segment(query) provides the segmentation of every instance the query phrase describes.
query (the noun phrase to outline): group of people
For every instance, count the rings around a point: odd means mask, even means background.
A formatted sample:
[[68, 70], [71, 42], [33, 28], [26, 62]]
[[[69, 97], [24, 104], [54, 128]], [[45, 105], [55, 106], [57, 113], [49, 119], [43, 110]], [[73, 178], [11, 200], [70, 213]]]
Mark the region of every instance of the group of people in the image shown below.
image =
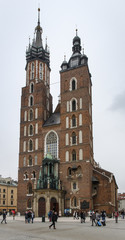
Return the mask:
[[98, 211], [94, 212], [96, 211], [91, 211], [90, 216], [90, 220], [92, 221], [92, 225], [93, 227], [95, 223], [95, 226], [106, 226], [106, 213], [103, 209], [103, 211], [99, 213]]
[[78, 219], [81, 218], [81, 223], [85, 223], [86, 215], [86, 213], [82, 210], [81, 210], [80, 214], [79, 211], [74, 211], [73, 216], [74, 219]]
[[[92, 221], [92, 225], [90, 226], [105, 226], [106, 224], [106, 212], [104, 210], [101, 212], [95, 211], [91, 211], [89, 212], [90, 218], [91, 223]], [[56, 221], [57, 223], [58, 216], [57, 212], [55, 210], [51, 210], [48, 212], [48, 216], [49, 222], [52, 222], [49, 226], [50, 229], [53, 225], [53, 229], [56, 229], [55, 224]], [[78, 219], [81, 218], [81, 223], [85, 223], [86, 218], [86, 214], [87, 215], [85, 211], [81, 210], [81, 212], [77, 211], [74, 211], [73, 216], [74, 219]], [[35, 216], [34, 212], [29, 210], [25, 212], [25, 223], [33, 223], [34, 218]], [[116, 210], [113, 214], [114, 219], [115, 217], [115, 222], [118, 223], [119, 212]], [[7, 212], [5, 211], [3, 211], [3, 218], [1, 222], [1, 223], [5, 222], [3, 223], [7, 224], [6, 218]], [[123, 209], [120, 213], [123, 220], [125, 213]], [[12, 213], [15, 218], [15, 212], [12, 212]]]
[[[105, 222], [106, 216], [106, 212], [103, 210], [100, 214], [97, 210], [96, 212], [94, 211], [90, 211], [90, 219], [92, 222], [92, 227], [95, 223], [96, 226], [101, 226], [101, 225], [105, 226], [106, 224], [106, 220]], [[81, 223], [85, 223], [87, 213], [85, 211], [81, 210], [81, 212], [75, 211], [74, 210], [73, 217], [74, 219], [78, 219], [81, 218]]]
[[25, 223], [33, 223], [35, 215], [34, 212], [29, 210], [30, 211], [26, 211], [25, 214]]
[[[1, 223], [5, 222], [3, 223], [7, 224], [6, 215], [7, 217], [7, 212], [4, 210], [2, 214], [3, 218], [1, 222]], [[15, 220], [15, 216], [16, 214], [15, 210], [13, 210], [10, 212], [8, 213], [13, 216], [13, 220]]]

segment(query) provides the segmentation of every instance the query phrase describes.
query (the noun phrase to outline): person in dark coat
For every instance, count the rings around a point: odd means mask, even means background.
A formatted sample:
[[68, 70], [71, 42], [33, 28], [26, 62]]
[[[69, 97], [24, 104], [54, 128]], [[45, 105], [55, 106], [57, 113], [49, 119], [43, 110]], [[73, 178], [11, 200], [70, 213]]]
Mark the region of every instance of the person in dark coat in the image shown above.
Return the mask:
[[26, 210], [25, 215], [25, 223], [29, 222], [28, 221], [28, 212]]
[[28, 223], [30, 223], [31, 219], [31, 211], [28, 211]]
[[106, 219], [105, 221], [106, 217], [106, 212], [103, 210], [101, 215], [102, 219], [102, 220], [101, 222], [103, 226], [106, 226]]
[[85, 212], [82, 210], [80, 214], [81, 219], [81, 223], [83, 223], [84, 222], [85, 224]]
[[83, 223], [83, 211], [81, 211], [80, 215], [81, 219], [81, 223]]
[[96, 221], [96, 216], [95, 212], [92, 212], [91, 221], [92, 219], [92, 227], [94, 222], [95, 224], [96, 225], [95, 219]]
[[4, 220], [5, 224], [7, 224], [6, 219], [6, 211], [3, 211], [3, 218], [1, 222], [1, 224], [2, 224]]
[[53, 225], [53, 229], [56, 229], [55, 224], [56, 219], [56, 215], [54, 211], [53, 210], [52, 217], [52, 223], [49, 227], [50, 229]]

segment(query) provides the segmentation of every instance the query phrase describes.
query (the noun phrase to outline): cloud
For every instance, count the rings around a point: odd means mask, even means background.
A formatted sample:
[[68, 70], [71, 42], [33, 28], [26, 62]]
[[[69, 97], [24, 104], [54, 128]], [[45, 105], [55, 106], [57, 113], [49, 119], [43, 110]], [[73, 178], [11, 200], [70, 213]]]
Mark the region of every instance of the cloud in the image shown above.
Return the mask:
[[116, 95], [111, 106], [110, 106], [109, 110], [114, 111], [119, 111], [123, 113], [125, 113], [125, 90], [120, 94]]

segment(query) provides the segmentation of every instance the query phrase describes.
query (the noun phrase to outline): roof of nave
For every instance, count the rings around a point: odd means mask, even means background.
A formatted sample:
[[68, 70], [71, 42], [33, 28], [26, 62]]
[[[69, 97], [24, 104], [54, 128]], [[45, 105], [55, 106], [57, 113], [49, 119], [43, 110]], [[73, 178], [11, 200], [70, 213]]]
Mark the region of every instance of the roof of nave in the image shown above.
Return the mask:
[[60, 113], [58, 112], [54, 113], [50, 116], [50, 117], [43, 125], [43, 127], [54, 125], [60, 124]]

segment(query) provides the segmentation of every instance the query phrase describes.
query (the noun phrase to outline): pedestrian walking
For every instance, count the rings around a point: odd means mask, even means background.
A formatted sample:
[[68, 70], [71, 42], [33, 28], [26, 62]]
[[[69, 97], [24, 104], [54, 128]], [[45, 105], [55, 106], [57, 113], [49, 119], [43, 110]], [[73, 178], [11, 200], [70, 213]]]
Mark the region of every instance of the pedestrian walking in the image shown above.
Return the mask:
[[28, 223], [28, 212], [26, 210], [25, 215], [25, 223]]
[[95, 219], [96, 221], [96, 215], [94, 211], [93, 210], [91, 217], [92, 223], [92, 227], [94, 222], [95, 226], [96, 224]]
[[81, 223], [85, 223], [85, 212], [82, 210], [80, 214], [81, 219]]
[[103, 226], [106, 226], [106, 212], [103, 210], [101, 214], [102, 220], [101, 222]]
[[118, 223], [118, 218], [119, 214], [117, 210], [116, 210], [114, 214], [115, 218], [115, 222]]
[[31, 214], [32, 224], [35, 216], [34, 212], [33, 211]]
[[6, 211], [3, 211], [3, 218], [1, 222], [1, 225], [4, 221], [6, 225], [7, 224], [6, 219]]
[[52, 213], [52, 223], [49, 227], [50, 229], [53, 225], [53, 229], [56, 229], [55, 225], [56, 217], [54, 210]]
[[27, 213], [28, 217], [28, 223], [30, 223], [31, 219], [31, 211], [28, 211], [28, 215]]
[[83, 209], [80, 214], [81, 219], [81, 223], [83, 223]]
[[124, 219], [125, 214], [124, 209], [122, 209], [121, 214], [122, 219]]
[[51, 209], [48, 213], [49, 222], [53, 221], [52, 220], [52, 211]]
[[55, 212], [55, 222], [57, 222], [58, 216], [57, 212]]
[[16, 214], [15, 210], [12, 210], [13, 220], [15, 220], [15, 214]]

